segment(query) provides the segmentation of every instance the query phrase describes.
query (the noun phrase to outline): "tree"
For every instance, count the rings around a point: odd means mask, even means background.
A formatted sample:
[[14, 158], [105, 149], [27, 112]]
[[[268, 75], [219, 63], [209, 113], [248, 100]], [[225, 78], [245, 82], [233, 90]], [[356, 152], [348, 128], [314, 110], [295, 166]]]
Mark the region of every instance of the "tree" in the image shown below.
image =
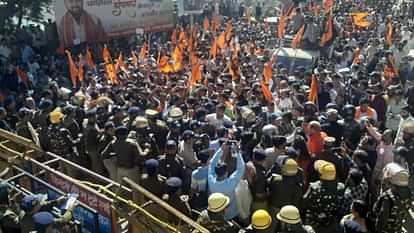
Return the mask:
[[0, 15], [2, 19], [0, 22], [0, 29], [3, 30], [6, 28], [10, 29], [14, 29], [16, 27], [20, 27], [24, 18], [35, 22], [39, 22], [39, 23], [43, 22], [44, 17], [44, 13], [50, 11], [52, 0], [0, 0]]

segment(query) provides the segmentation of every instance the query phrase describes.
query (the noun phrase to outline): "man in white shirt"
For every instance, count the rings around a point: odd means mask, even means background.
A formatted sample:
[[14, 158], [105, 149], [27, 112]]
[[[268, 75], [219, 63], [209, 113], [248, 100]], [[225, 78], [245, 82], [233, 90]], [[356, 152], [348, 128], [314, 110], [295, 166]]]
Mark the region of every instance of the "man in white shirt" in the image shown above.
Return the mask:
[[403, 141], [403, 137], [402, 139], [403, 134], [403, 130], [406, 124], [407, 125], [409, 123], [414, 122], [414, 118], [411, 114], [411, 109], [409, 105], [407, 103], [407, 105], [403, 107], [400, 113], [401, 120], [400, 121], [395, 140], [394, 144], [398, 144]]
[[232, 125], [232, 122], [230, 118], [224, 115], [225, 106], [223, 104], [219, 104], [216, 108], [216, 113], [208, 114], [206, 117], [207, 122], [211, 125], [215, 126], [216, 129], [224, 126], [225, 125]]

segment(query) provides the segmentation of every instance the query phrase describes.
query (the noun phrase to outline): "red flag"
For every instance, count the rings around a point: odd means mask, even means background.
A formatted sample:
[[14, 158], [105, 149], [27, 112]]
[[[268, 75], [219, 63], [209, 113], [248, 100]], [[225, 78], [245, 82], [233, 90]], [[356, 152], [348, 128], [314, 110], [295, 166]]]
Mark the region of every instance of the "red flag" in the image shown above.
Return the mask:
[[262, 91], [263, 95], [265, 99], [268, 103], [272, 103], [273, 101], [273, 97], [270, 91], [269, 90], [268, 86], [266, 85], [262, 79], [260, 79], [260, 84]]
[[333, 36], [333, 20], [331, 14], [332, 13], [329, 13], [326, 24], [325, 28], [325, 32], [323, 33], [321, 38], [320, 41], [320, 45], [321, 47], [325, 46], [328, 42], [332, 40]]
[[77, 81], [78, 72], [79, 73], [77, 68], [73, 60], [71, 53], [67, 50], [64, 52], [66, 52], [68, 61], [69, 71], [70, 76], [73, 87], [76, 87], [77, 83], [78, 79]]
[[26, 87], [28, 87], [28, 84], [29, 78], [26, 71], [17, 67], [16, 70], [16, 72], [21, 81], [23, 82]]
[[314, 103], [316, 103], [318, 95], [318, 81], [317, 79], [313, 74], [312, 78], [310, 90], [308, 98], [308, 101], [310, 101]]
[[305, 27], [303, 24], [301, 27], [294, 37], [291, 43], [291, 47], [293, 48], [297, 48], [300, 43], [301, 43], [302, 37], [304, 33]]

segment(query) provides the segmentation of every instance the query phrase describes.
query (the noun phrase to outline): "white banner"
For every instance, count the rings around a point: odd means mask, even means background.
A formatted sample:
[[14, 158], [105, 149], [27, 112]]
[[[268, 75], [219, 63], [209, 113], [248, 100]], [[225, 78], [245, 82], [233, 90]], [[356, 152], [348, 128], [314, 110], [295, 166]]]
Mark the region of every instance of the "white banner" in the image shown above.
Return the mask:
[[59, 39], [63, 42], [65, 46], [70, 46], [85, 42], [102, 41], [112, 37], [126, 36], [135, 34], [138, 27], [146, 31], [159, 31], [172, 28], [174, 27], [174, 6], [172, 0], [55, 0], [55, 14], [59, 35]]

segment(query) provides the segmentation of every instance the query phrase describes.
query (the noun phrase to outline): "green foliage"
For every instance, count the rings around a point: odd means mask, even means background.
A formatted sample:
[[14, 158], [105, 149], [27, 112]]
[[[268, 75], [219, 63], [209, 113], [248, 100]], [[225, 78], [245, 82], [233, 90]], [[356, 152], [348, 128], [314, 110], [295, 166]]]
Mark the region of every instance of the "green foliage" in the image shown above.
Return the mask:
[[29, 20], [36, 22], [43, 22], [44, 14], [46, 12], [50, 9], [52, 4], [52, 0], [0, 0], [0, 18], [5, 20], [0, 20], [0, 29], [18, 27], [21, 25], [23, 18]]

